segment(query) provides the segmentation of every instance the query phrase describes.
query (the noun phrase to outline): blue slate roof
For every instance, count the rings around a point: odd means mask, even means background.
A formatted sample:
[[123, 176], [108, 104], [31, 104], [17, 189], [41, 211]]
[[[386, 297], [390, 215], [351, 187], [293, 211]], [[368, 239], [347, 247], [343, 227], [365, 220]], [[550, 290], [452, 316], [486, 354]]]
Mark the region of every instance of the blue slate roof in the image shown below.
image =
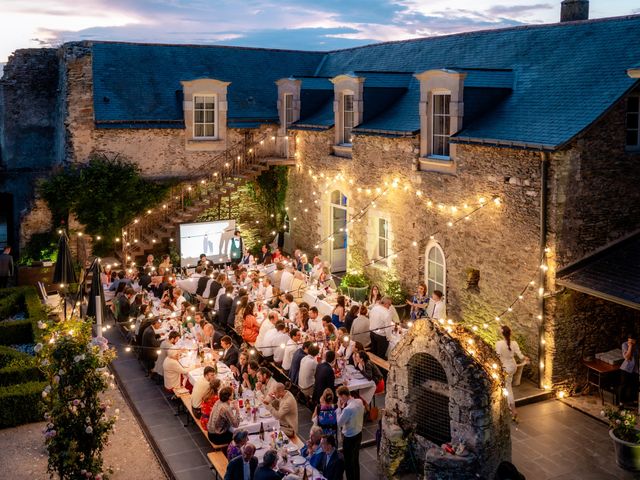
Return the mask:
[[557, 273], [557, 283], [575, 290], [633, 308], [640, 309], [640, 230], [634, 234], [562, 270]]
[[213, 78], [231, 83], [228, 88], [228, 118], [230, 122], [235, 118], [278, 121], [276, 80], [291, 76], [313, 75], [323, 57], [323, 53], [214, 46], [160, 45], [97, 42], [93, 44], [93, 78], [95, 119], [98, 126], [103, 122], [121, 122], [125, 124], [146, 124], [147, 128], [158, 122], [174, 121], [183, 122], [182, 96], [182, 81], [203, 78]]
[[[411, 75], [425, 70], [446, 68], [466, 73], [464, 129], [454, 136], [453, 141], [492, 143], [550, 149], [559, 148], [595, 121], [637, 82], [626, 74], [627, 69], [640, 62], [640, 15], [615, 18], [493, 30], [378, 44], [324, 53], [269, 50], [227, 47], [137, 45], [120, 43], [95, 43], [93, 48], [95, 122], [142, 122], [150, 120], [164, 125], [182, 120], [181, 80], [208, 77], [230, 82], [228, 117], [259, 121], [277, 121], [275, 80], [291, 76], [303, 79], [302, 115], [298, 127], [327, 128], [333, 125], [332, 101], [317, 91], [331, 91], [326, 79], [351, 72], [365, 77], [365, 91], [376, 87], [386, 90], [389, 97], [374, 95], [364, 106], [365, 121], [354, 131], [408, 133], [419, 131], [419, 84]], [[311, 108], [304, 107], [305, 94], [312, 103]], [[324, 77], [315, 81], [305, 77]]]

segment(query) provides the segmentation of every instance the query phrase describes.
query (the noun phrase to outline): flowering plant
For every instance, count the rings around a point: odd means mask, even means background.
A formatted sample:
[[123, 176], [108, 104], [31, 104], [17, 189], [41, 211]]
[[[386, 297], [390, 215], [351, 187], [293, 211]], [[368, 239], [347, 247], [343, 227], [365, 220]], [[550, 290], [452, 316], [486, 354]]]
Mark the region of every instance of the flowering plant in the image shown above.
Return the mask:
[[601, 415], [607, 418], [609, 426], [613, 430], [613, 434], [619, 439], [627, 442], [636, 443], [640, 443], [640, 433], [636, 426], [636, 416], [631, 410], [615, 407], [606, 407], [601, 413]]
[[47, 424], [43, 431], [49, 456], [48, 470], [51, 477], [56, 476], [62, 480], [81, 478], [99, 480], [108, 478], [103, 466], [102, 452], [118, 415], [117, 409], [113, 415], [109, 415], [110, 401], [103, 401], [99, 395], [113, 385], [113, 378], [107, 367], [114, 357], [114, 351], [107, 346], [105, 339], [92, 339], [91, 332], [92, 321], [72, 318], [64, 321], [38, 324], [42, 332], [41, 341], [36, 347], [38, 362], [48, 382], [42, 393]]

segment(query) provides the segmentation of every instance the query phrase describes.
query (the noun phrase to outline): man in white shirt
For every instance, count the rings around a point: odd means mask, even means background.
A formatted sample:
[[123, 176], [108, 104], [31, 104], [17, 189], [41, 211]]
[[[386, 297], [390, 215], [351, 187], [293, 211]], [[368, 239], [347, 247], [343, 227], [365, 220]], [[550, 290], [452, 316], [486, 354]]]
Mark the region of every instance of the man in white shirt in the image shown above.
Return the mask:
[[162, 341], [159, 348], [160, 352], [157, 357], [157, 359], [153, 371], [162, 377], [164, 375], [163, 368], [163, 364], [165, 359], [167, 355], [168, 350], [176, 344], [180, 337], [179, 333], [173, 330], [166, 339]]
[[337, 389], [338, 402], [337, 415], [337, 424], [343, 435], [343, 451], [345, 463], [345, 471], [347, 480], [359, 480], [360, 476], [359, 463], [359, 452], [362, 439], [362, 431], [364, 420], [365, 408], [362, 400], [358, 398], [353, 398], [347, 386], [342, 386]]
[[294, 301], [294, 296], [290, 293], [286, 293], [284, 297], [285, 305], [282, 312], [282, 316], [287, 319], [291, 322], [295, 322], [296, 317], [299, 309], [299, 307]]
[[280, 285], [279, 289], [283, 292], [290, 292], [292, 284], [294, 278], [292, 269], [288, 266], [283, 272], [281, 278]]
[[210, 382], [216, 378], [216, 369], [210, 366], [206, 366], [204, 369], [203, 376], [198, 378], [196, 381], [191, 394], [192, 409], [196, 418], [200, 418], [201, 414], [200, 407], [201, 409], [202, 400], [204, 396], [210, 388]]
[[284, 356], [282, 362], [282, 367], [288, 375], [288, 372], [290, 369], [294, 353], [301, 347], [302, 336], [299, 329], [294, 328], [290, 333], [290, 337], [286, 345], [284, 352]]
[[261, 323], [259, 333], [255, 343], [255, 347], [264, 355], [264, 351], [263, 353], [262, 350], [264, 346], [269, 346], [270, 344], [265, 343], [266, 334], [271, 330], [275, 328], [275, 326], [278, 321], [278, 313], [275, 311], [270, 311], [266, 320]]
[[371, 343], [371, 350], [378, 357], [386, 359], [386, 354], [388, 346], [388, 337], [392, 332], [392, 328], [394, 324], [391, 309], [391, 299], [385, 296], [379, 304], [374, 305], [370, 312], [369, 316]]
[[316, 345], [311, 345], [308, 350], [308, 355], [301, 360], [300, 370], [298, 378], [298, 385], [305, 396], [309, 397], [313, 393], [313, 389], [315, 380], [315, 373], [317, 366], [317, 362], [316, 357], [319, 353], [319, 349]]
[[286, 332], [286, 326], [284, 322], [278, 321], [275, 328], [277, 332], [273, 339], [275, 343], [271, 344], [274, 346], [273, 353], [273, 359], [275, 363], [279, 365], [282, 364], [287, 343], [289, 339], [289, 336]]
[[278, 341], [280, 336], [277, 329], [278, 325], [284, 326], [284, 322], [278, 321], [272, 328], [268, 330], [264, 337], [262, 348], [259, 348], [265, 360], [270, 361], [272, 360], [276, 350], [279, 345]]
[[313, 306], [309, 309], [308, 333], [324, 332], [322, 331], [324, 330], [321, 318], [319, 317], [319, 313], [317, 307]]
[[428, 317], [438, 320], [442, 319], [446, 319], [446, 305], [443, 299], [443, 292], [439, 290], [434, 290], [432, 293], [432, 301], [430, 301], [427, 307], [426, 313]]
[[182, 386], [184, 381], [183, 376], [187, 374], [190, 370], [190, 368], [186, 368], [181, 365], [178, 359], [180, 349], [174, 345], [169, 350], [163, 363], [164, 385], [166, 391], [173, 392], [174, 389]]

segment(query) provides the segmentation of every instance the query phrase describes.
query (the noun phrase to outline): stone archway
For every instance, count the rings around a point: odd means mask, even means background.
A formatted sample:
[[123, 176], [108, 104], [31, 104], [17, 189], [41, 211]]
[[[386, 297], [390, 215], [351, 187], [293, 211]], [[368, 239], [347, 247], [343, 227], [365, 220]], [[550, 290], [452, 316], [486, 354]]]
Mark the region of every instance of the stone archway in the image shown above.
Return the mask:
[[[492, 478], [500, 462], [511, 458], [510, 415], [501, 384], [492, 379], [487, 368], [471, 357], [455, 338], [448, 334], [442, 326], [427, 319], [420, 319], [391, 353], [389, 375], [387, 381], [386, 412], [383, 420], [382, 449], [380, 457], [386, 472], [393, 472], [401, 462], [400, 457], [410, 449], [419, 471], [425, 473], [426, 478], [465, 480], [479, 478]], [[465, 444], [465, 455], [442, 455], [442, 443]], [[492, 356], [492, 350], [486, 345], [477, 345], [478, 349]]]

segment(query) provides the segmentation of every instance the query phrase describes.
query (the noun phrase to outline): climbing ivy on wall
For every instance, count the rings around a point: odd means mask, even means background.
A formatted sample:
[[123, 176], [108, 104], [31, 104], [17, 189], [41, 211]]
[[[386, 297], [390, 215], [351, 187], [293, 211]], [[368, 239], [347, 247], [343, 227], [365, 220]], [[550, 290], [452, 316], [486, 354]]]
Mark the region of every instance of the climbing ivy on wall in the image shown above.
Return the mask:
[[271, 167], [271, 168], [260, 175], [253, 181], [248, 183], [248, 192], [255, 201], [263, 206], [269, 220], [269, 226], [280, 230], [284, 222], [286, 193], [288, 185], [288, 168], [284, 166]]
[[[41, 195], [47, 203], [53, 215], [53, 224], [55, 228], [67, 223], [69, 214], [73, 213], [81, 224], [85, 225], [86, 232], [94, 237], [93, 252], [98, 255], [104, 255], [113, 252], [115, 238], [120, 237], [122, 227], [131, 221], [134, 217], [162, 200], [168, 191], [168, 185], [147, 180], [143, 178], [137, 165], [117, 157], [111, 158], [104, 155], [95, 155], [85, 164], [74, 164], [59, 170], [40, 184], [39, 190]], [[97, 241], [95, 236], [100, 236], [101, 240]]]

